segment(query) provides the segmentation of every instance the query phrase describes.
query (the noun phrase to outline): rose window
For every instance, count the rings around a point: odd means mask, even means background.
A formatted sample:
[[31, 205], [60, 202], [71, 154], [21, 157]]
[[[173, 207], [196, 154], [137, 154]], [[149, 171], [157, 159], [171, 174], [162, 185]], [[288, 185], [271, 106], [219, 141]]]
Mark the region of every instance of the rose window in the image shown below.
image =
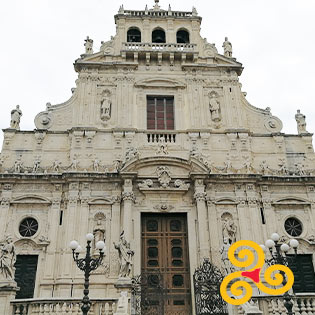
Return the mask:
[[26, 218], [20, 223], [19, 230], [20, 235], [24, 237], [31, 237], [36, 234], [36, 233], [38, 230], [38, 222], [33, 218]]

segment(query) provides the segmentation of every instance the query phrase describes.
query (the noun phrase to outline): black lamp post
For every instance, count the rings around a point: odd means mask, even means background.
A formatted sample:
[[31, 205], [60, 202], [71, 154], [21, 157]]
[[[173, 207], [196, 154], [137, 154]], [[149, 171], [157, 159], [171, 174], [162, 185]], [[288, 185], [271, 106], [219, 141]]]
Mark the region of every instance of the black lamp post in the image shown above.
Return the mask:
[[[266, 241], [265, 245], [260, 245], [265, 251], [268, 247], [271, 257], [270, 260], [266, 258], [266, 262], [270, 267], [270, 265], [279, 264], [283, 265], [288, 266], [290, 260], [295, 258], [297, 254], [297, 249], [299, 242], [295, 239], [290, 239], [289, 245], [285, 243], [279, 243], [280, 237], [277, 233], [272, 233], [271, 238]], [[284, 295], [284, 306], [286, 307], [288, 315], [294, 315], [293, 309], [293, 305], [290, 294], [287, 291]], [[292, 258], [287, 256], [286, 253], [293, 247], [295, 255]], [[284, 287], [287, 283], [284, 272], [280, 271], [281, 276], [282, 274], [283, 280], [282, 284]]]
[[84, 287], [84, 296], [82, 301], [82, 305], [81, 309], [84, 315], [88, 315], [89, 309], [90, 311], [91, 303], [88, 295], [89, 293], [89, 278], [92, 271], [97, 269], [100, 265], [103, 259], [105, 250], [105, 243], [102, 241], [98, 241], [96, 244], [96, 248], [100, 251], [100, 256], [96, 258], [92, 258], [91, 253], [91, 243], [94, 238], [93, 234], [89, 233], [86, 236], [87, 243], [86, 250], [86, 254], [84, 258], [79, 259], [79, 255], [82, 250], [81, 246], [79, 245], [77, 241], [71, 241], [70, 246], [72, 250], [73, 254], [73, 258], [77, 265], [80, 270], [84, 271], [85, 278]]

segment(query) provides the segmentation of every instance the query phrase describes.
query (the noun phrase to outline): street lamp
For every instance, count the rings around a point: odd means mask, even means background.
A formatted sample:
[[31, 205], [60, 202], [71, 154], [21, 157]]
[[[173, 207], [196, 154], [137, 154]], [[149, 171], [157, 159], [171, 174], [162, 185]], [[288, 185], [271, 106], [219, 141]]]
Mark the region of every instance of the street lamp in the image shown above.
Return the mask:
[[89, 281], [90, 273], [98, 268], [102, 262], [106, 248], [104, 241], [98, 241], [96, 244], [96, 249], [98, 249], [100, 253], [99, 257], [95, 258], [91, 258], [91, 243], [94, 238], [93, 234], [89, 233], [86, 236], [87, 243], [86, 250], [86, 254], [84, 258], [79, 258], [79, 255], [82, 250], [82, 248], [77, 241], [74, 240], [70, 242], [70, 247], [72, 250], [73, 258], [77, 265], [80, 270], [84, 271], [85, 278], [84, 287], [84, 292], [83, 290], [84, 296], [82, 302], [82, 306], [81, 308], [83, 315], [88, 315], [88, 311], [90, 310], [91, 304], [88, 294], [89, 294]]
[[[265, 243], [265, 245], [260, 245], [265, 252], [267, 247], [268, 248], [271, 256], [270, 260], [266, 258], [266, 263], [270, 266], [275, 264], [279, 264], [287, 266], [289, 265], [289, 261], [295, 258], [297, 254], [297, 247], [299, 246], [299, 242], [295, 239], [290, 239], [289, 245], [285, 243], [279, 243], [280, 238], [279, 234], [273, 233], [270, 240], [269, 238]], [[284, 295], [284, 306], [286, 307], [288, 315], [294, 315], [294, 312], [292, 312], [293, 307], [293, 303], [292, 303], [290, 294], [287, 291]], [[282, 274], [283, 280], [282, 285], [285, 286], [287, 282], [284, 271], [280, 271], [281, 276]], [[294, 249], [294, 257], [289, 257], [285, 254], [292, 248]]]

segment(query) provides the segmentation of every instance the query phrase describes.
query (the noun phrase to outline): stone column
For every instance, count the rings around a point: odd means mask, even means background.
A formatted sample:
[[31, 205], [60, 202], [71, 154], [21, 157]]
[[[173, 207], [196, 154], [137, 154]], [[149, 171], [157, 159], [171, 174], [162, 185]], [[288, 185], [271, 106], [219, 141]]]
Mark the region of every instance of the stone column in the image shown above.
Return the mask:
[[132, 183], [132, 179], [125, 179], [124, 184], [124, 189], [122, 194], [123, 206], [123, 221], [122, 223], [125, 237], [128, 242], [130, 242], [132, 238], [133, 240], [132, 231], [132, 206], [135, 199], [135, 197], [133, 191]]
[[200, 257], [201, 261], [204, 258], [209, 258], [210, 254], [209, 239], [209, 232], [207, 224], [208, 220], [207, 216], [206, 197], [205, 186], [202, 179], [198, 179], [196, 180], [195, 181], [195, 190], [194, 197], [196, 201], [197, 209], [198, 222], [199, 232], [199, 241], [200, 253]]
[[[12, 185], [10, 184], [4, 184], [3, 187], [1, 203], [0, 210], [1, 211], [0, 214], [1, 218], [5, 218], [7, 219], [9, 215], [10, 202], [12, 195]], [[7, 220], [0, 220], [0, 239], [4, 239]]]

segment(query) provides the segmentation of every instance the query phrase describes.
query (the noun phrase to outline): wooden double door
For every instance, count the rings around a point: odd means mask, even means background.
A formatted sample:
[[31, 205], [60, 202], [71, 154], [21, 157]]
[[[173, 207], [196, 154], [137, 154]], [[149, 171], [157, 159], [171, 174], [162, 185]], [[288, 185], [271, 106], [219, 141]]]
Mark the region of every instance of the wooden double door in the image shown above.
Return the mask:
[[156, 298], [161, 301], [148, 301], [154, 304], [163, 303], [163, 314], [171, 315], [187, 315], [191, 314], [191, 291], [190, 280], [189, 257], [188, 245], [187, 218], [186, 214], [142, 214], [142, 274], [148, 275], [157, 273], [161, 275], [161, 286], [163, 290], [163, 294], [156, 293]]

